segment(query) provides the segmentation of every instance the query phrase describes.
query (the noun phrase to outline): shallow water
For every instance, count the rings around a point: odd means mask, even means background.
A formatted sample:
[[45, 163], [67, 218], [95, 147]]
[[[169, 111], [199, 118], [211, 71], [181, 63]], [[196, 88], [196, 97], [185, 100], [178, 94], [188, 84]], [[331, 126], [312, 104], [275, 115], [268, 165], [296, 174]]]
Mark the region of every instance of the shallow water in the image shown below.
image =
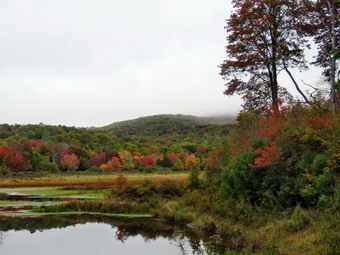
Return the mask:
[[[0, 255], [79, 255], [130, 254], [147, 255], [160, 254], [164, 255], [183, 254], [187, 255], [194, 254], [200, 255], [211, 254], [225, 254], [225, 247], [221, 244], [219, 239], [212, 239], [206, 234], [183, 225], [147, 218], [124, 218], [104, 216], [97, 216], [86, 214], [75, 215], [33, 216], [26, 216], [21, 212], [25, 206], [15, 205], [16, 201], [32, 203], [27, 207], [33, 207], [33, 203], [37, 203], [34, 207], [44, 206], [45, 201], [56, 201], [52, 198], [39, 196], [27, 196], [6, 193], [8, 194], [0, 194], [0, 201], [4, 202], [0, 209]], [[6, 210], [13, 212], [6, 214]]]
[[55, 255], [68, 254], [73, 255], [78, 254], [87, 255], [101, 255], [124, 254], [130, 255], [133, 254], [153, 254], [157, 255], [161, 253], [165, 255], [169, 254], [181, 254], [179, 247], [174, 244], [167, 238], [146, 239], [140, 235], [128, 238], [124, 241], [120, 241], [116, 239], [117, 232], [117, 228], [113, 228], [109, 225], [104, 223], [87, 223], [83, 225], [79, 224], [75, 226], [71, 226], [61, 229], [53, 229], [42, 231], [37, 231], [32, 233], [28, 230], [15, 231], [11, 230], [3, 233], [2, 243], [0, 247], [0, 254], [7, 255], [47, 255]]
[[[104, 217], [83, 216], [55, 216], [26, 218], [12, 217], [0, 218], [0, 255], [62, 255], [66, 254], [75, 255], [79, 254], [84, 255], [102, 255], [125, 254], [129, 255], [138, 254], [156, 255], [160, 254], [164, 255], [183, 254], [206, 254], [209, 247], [206, 236], [202, 233], [188, 228], [182, 225], [174, 225], [170, 223], [151, 219], [135, 219]], [[223, 254], [223, 248], [220, 253], [213, 254]]]

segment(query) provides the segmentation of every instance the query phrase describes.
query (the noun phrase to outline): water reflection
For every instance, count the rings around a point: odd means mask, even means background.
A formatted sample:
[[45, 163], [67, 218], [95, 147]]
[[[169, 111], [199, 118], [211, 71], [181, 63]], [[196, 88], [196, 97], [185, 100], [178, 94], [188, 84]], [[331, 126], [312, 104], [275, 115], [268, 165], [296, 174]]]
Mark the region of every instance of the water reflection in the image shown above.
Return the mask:
[[[22, 255], [35, 255], [46, 254], [50, 255], [71, 254], [83, 254], [81, 255], [94, 254], [98, 255], [105, 254], [160, 254], [164, 255], [171, 254], [199, 255], [210, 254], [224, 254], [224, 249], [212, 252], [211, 244], [209, 237], [198, 231], [188, 228], [185, 226], [152, 219], [138, 219], [103, 217], [96, 217], [88, 215], [60, 217], [54, 216], [45, 217], [25, 218], [14, 217], [0, 218], [0, 237], [6, 236], [6, 240], [1, 239], [0, 254]], [[21, 248], [18, 247], [19, 242]]]
[[39, 202], [54, 201], [59, 201], [64, 202], [81, 200], [90, 199], [92, 198], [72, 197], [55, 197], [51, 196], [35, 195], [29, 195], [19, 194], [11, 192], [0, 191], [0, 200], [17, 201], [35, 201]]
[[3, 246], [4, 244], [5, 235], [3, 231], [0, 231], [0, 246]]

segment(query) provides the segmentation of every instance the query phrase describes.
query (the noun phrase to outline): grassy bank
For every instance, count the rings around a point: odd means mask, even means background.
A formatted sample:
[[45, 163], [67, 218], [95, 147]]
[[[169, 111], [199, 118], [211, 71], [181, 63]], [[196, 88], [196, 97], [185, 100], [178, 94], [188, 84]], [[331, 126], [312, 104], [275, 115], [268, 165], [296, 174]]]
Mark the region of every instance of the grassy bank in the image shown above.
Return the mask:
[[[280, 254], [335, 255], [340, 248], [339, 244], [340, 236], [340, 231], [338, 223], [339, 213], [338, 202], [334, 201], [321, 207], [311, 209], [298, 206], [287, 208], [282, 208], [272, 205], [258, 207], [242, 201], [231, 200], [220, 195], [217, 190], [213, 190], [208, 186], [201, 185], [199, 189], [194, 188], [185, 182], [179, 182], [175, 179], [170, 180], [168, 175], [164, 175], [162, 180], [152, 178], [161, 178], [151, 174], [149, 179], [143, 174], [135, 177], [138, 182], [129, 181], [129, 175], [127, 180], [112, 185], [110, 189], [73, 189], [77, 186], [29, 188], [5, 189], [8, 191], [33, 195], [70, 196], [92, 196], [97, 193], [97, 199], [72, 201], [50, 205], [45, 208], [29, 210], [21, 214], [25, 216], [48, 215], [73, 215], [84, 214], [129, 217], [153, 217], [169, 221], [185, 223], [192, 227], [208, 233], [215, 238], [217, 242], [225, 242], [230, 251], [226, 254]], [[3, 201], [0, 205], [23, 205], [26, 203], [11, 201]], [[65, 180], [74, 180], [75, 176], [64, 176]], [[91, 176], [86, 176], [83, 180]], [[171, 177], [179, 177], [175, 175]]]
[[179, 183], [171, 182], [154, 183], [149, 181], [145, 181], [141, 184], [124, 184], [120, 189], [116, 188], [111, 190], [104, 200], [80, 201], [73, 201], [68, 203], [56, 205], [43, 210], [44, 213], [108, 213], [134, 215], [153, 215], [153, 217], [169, 221], [185, 223], [192, 227], [208, 233], [227, 245], [230, 250], [229, 254], [288, 254], [307, 254], [313, 255], [322, 254], [327, 255], [336, 254], [339, 249], [340, 231], [337, 221], [339, 219], [338, 208], [329, 206], [323, 208], [313, 209], [303, 208], [299, 206], [290, 208], [260, 207], [252, 206], [246, 202], [222, 199], [209, 189], [191, 189], [190, 186]]
[[185, 221], [191, 226], [218, 236], [222, 239], [226, 240], [231, 251], [229, 254], [265, 254], [300, 255], [300, 254], [317, 255], [321, 254], [328, 255], [336, 255], [340, 248], [340, 230], [338, 222], [339, 218], [339, 212], [338, 208], [329, 208], [309, 209], [298, 206], [286, 209], [277, 209], [271, 208], [255, 207], [240, 201], [219, 201], [205, 192], [195, 191], [191, 191], [183, 196], [174, 200], [164, 203], [155, 211], [155, 215], [168, 220], [181, 221]]

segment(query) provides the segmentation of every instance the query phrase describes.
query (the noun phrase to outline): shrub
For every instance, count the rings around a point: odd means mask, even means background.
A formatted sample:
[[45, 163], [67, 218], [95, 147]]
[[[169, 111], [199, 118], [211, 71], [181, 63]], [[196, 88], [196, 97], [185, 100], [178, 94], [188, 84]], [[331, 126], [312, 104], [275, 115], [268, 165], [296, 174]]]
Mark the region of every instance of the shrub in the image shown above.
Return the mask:
[[149, 206], [145, 203], [127, 202], [121, 203], [123, 202], [119, 202], [97, 201], [88, 200], [86, 201], [73, 201], [49, 207], [44, 209], [47, 212], [61, 212], [70, 211], [93, 212], [102, 213], [123, 214], [149, 213], [150, 213]]
[[314, 175], [322, 174], [323, 172], [323, 170], [326, 165], [326, 156], [323, 154], [319, 154], [315, 156], [310, 166], [311, 169]]
[[182, 207], [178, 202], [174, 201], [169, 201], [163, 205], [155, 211], [155, 216], [166, 220], [171, 221], [182, 223], [188, 223], [192, 222], [195, 217], [193, 216], [192, 212], [185, 211], [184, 212]]
[[175, 165], [171, 167], [171, 170], [174, 171], [180, 171], [181, 170], [177, 165], [176, 167]]
[[173, 163], [166, 154], [163, 160], [159, 159], [157, 159], [157, 165], [167, 168], [169, 168], [173, 167]]
[[42, 167], [42, 169], [48, 172], [53, 173], [58, 172], [59, 170], [58, 165], [54, 162], [43, 162]]
[[176, 197], [182, 196], [185, 192], [185, 188], [184, 184], [176, 183], [170, 181], [166, 181], [158, 184], [150, 181], [147, 178], [140, 186], [132, 184], [125, 185], [120, 189], [111, 191], [111, 196], [117, 196], [119, 200], [124, 201], [130, 201], [149, 202], [155, 199], [170, 199]]
[[287, 221], [285, 224], [285, 227], [287, 231], [291, 232], [295, 232], [303, 230], [311, 224], [311, 219], [308, 215], [306, 211], [303, 210], [300, 206], [296, 206], [291, 217]]
[[84, 171], [89, 172], [101, 172], [103, 171], [98, 168], [99, 167], [94, 166], [92, 166]]
[[188, 178], [189, 183], [189, 187], [195, 189], [196, 189], [200, 188], [200, 184], [201, 184], [199, 177], [200, 173], [198, 168], [197, 167], [193, 167], [190, 171], [190, 174]]
[[4, 176], [8, 175], [11, 171], [7, 168], [3, 166], [0, 165], [0, 176], [3, 175]]

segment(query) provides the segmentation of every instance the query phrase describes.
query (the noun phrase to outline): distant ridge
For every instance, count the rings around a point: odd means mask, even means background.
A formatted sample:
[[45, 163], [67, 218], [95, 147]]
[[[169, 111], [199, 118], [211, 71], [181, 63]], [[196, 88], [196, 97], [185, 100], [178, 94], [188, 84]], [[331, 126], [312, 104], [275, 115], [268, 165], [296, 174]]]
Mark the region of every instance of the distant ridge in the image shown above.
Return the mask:
[[101, 128], [105, 131], [112, 132], [116, 134], [127, 135], [146, 135], [148, 136], [165, 135], [176, 133], [198, 132], [202, 129], [213, 128], [208, 126], [215, 126], [215, 129], [222, 128], [230, 125], [233, 121], [231, 117], [200, 117], [188, 115], [176, 114], [164, 114], [160, 115], [157, 115], [142, 117], [136, 119], [124, 121], [116, 122]]

